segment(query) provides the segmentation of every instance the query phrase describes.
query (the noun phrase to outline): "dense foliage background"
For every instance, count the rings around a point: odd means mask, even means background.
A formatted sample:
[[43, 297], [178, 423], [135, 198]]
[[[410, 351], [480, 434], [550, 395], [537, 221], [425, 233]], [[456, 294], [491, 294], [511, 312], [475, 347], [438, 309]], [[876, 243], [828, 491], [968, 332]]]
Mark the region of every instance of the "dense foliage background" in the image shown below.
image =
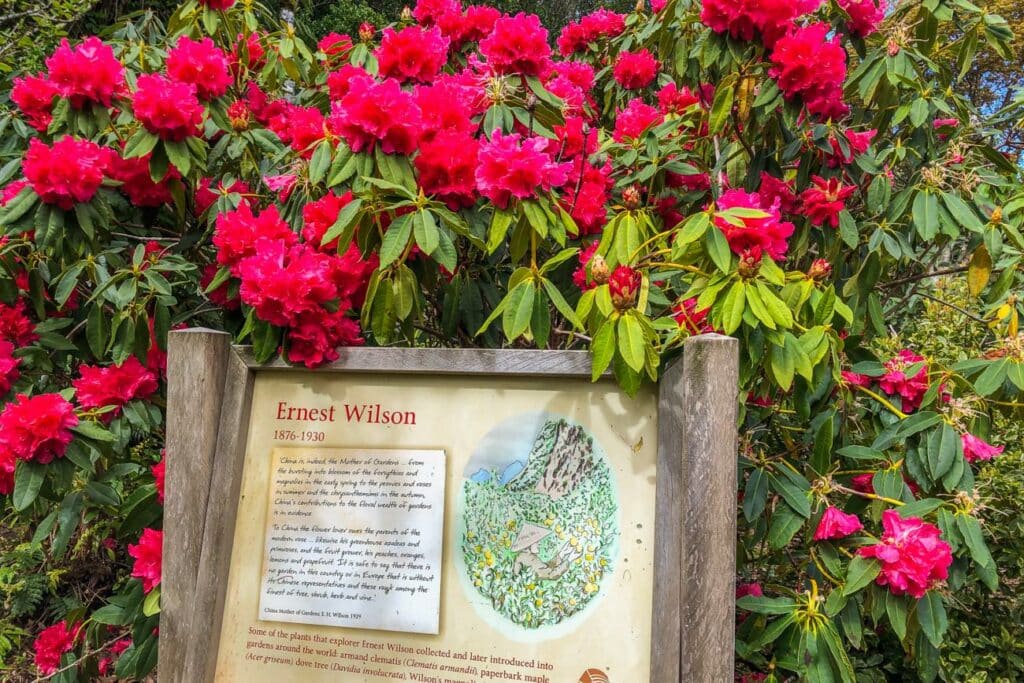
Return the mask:
[[790, 3], [670, 0], [597, 12], [577, 2], [498, 2], [494, 11], [438, 0], [416, 4], [343, 2], [282, 4], [207, 0], [178, 4], [67, 1], [20, 4], [0, 16], [0, 61], [11, 100], [0, 120], [0, 266], [0, 671], [13, 680], [132, 680], [150, 674], [158, 648], [163, 350], [169, 328], [199, 324], [229, 330], [258, 353], [316, 366], [355, 343], [591, 348], [597, 374], [610, 367], [627, 392], [654, 378], [690, 334], [714, 329], [741, 338], [743, 414], [738, 667], [744, 679], [1012, 681], [1024, 667], [1021, 407], [1024, 379], [1020, 256], [1024, 207], [1020, 160], [1024, 107], [1014, 32], [1023, 15], [1015, 2], [903, 1], [884, 13], [874, 0]]

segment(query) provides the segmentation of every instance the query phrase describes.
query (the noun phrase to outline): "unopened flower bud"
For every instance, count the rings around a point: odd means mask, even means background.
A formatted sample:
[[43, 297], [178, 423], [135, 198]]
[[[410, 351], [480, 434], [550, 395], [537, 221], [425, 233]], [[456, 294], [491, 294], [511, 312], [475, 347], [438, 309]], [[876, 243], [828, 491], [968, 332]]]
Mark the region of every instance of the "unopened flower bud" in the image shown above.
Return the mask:
[[893, 40], [889, 40], [887, 48], [888, 55], [891, 57], [895, 57], [901, 50], [901, 46], [897, 42]]
[[408, 5], [403, 7], [400, 16], [400, 20], [405, 23], [409, 23], [413, 21], [413, 16], [412, 11]]
[[812, 264], [807, 273], [807, 277], [813, 281], [818, 282], [826, 280], [831, 276], [832, 270], [832, 266], [826, 259], [816, 259]]
[[228, 119], [234, 131], [244, 131], [248, 129], [250, 125], [251, 115], [248, 105], [244, 100], [237, 100], [229, 106], [227, 113]]
[[368, 22], [363, 22], [359, 27], [359, 37], [362, 42], [367, 43], [372, 41], [376, 32], [376, 30], [373, 24]]
[[606, 261], [601, 255], [595, 254], [588, 263], [588, 268], [591, 281], [599, 285], [607, 283], [611, 274], [610, 270]]
[[630, 210], [637, 210], [641, 205], [641, 191], [637, 185], [631, 185], [623, 190], [623, 202], [626, 208]]
[[746, 252], [741, 256], [738, 268], [739, 275], [745, 280], [753, 279], [758, 274], [760, 267], [760, 258], [755, 258], [750, 252]]
[[618, 310], [627, 310], [635, 305], [642, 280], [640, 273], [627, 266], [619, 265], [608, 280], [609, 289], [613, 305]]
[[1003, 215], [1003, 211], [1001, 207], [995, 207], [992, 212], [990, 219], [991, 224], [997, 224], [1002, 222]]

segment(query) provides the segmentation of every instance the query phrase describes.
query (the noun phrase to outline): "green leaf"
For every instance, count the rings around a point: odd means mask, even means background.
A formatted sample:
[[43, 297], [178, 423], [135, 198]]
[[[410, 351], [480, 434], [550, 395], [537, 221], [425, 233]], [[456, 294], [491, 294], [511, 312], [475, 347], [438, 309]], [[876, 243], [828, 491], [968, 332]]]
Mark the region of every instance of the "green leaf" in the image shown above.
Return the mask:
[[980, 566], [990, 566], [994, 561], [985, 541], [977, 518], [968, 514], [955, 514], [956, 528], [961, 532], [973, 560]]
[[786, 502], [794, 511], [804, 518], [808, 518], [811, 512], [810, 503], [807, 496], [807, 492], [800, 489], [795, 485], [789, 481], [770, 473], [769, 477], [772, 487]]
[[957, 457], [963, 457], [961, 439], [949, 424], [943, 424], [928, 436], [927, 463], [932, 479], [937, 480], [949, 471]]
[[182, 176], [187, 176], [191, 169], [192, 159], [188, 148], [186, 144], [182, 142], [174, 142], [164, 140], [163, 145], [166, 152], [168, 161], [180, 172]]
[[1006, 371], [1009, 363], [1009, 359], [1004, 358], [989, 365], [973, 383], [976, 391], [982, 396], [989, 396], [1002, 386], [1006, 378]]
[[836, 452], [841, 456], [857, 460], [882, 460], [886, 457], [882, 452], [868, 447], [857, 445], [851, 445], [840, 449]]
[[359, 215], [362, 208], [363, 199], [357, 198], [348, 203], [340, 210], [337, 218], [321, 239], [321, 244], [328, 244], [339, 238], [339, 251], [346, 249], [351, 241], [355, 227], [358, 223]]
[[749, 475], [744, 491], [743, 500], [743, 511], [746, 521], [752, 522], [761, 515], [767, 503], [768, 477], [765, 470], [761, 468], [755, 468]]
[[886, 612], [889, 622], [898, 638], [902, 641], [906, 639], [908, 613], [906, 599], [895, 595], [887, 591], [885, 594], [885, 606]]
[[748, 595], [738, 599], [736, 603], [739, 608], [753, 613], [771, 615], [780, 615], [792, 613], [796, 610], [797, 606], [796, 602], [790, 598], [782, 597], [774, 598]]
[[839, 215], [839, 233], [841, 238], [846, 245], [852, 249], [856, 248], [859, 243], [859, 235], [856, 222], [851, 214], [847, 210], [843, 210]]
[[526, 332], [529, 327], [533, 309], [534, 300], [536, 292], [534, 284], [530, 279], [519, 284], [509, 293], [503, 315], [503, 328], [506, 338], [511, 341], [519, 337]]
[[723, 331], [727, 334], [731, 334], [736, 331], [742, 322], [743, 318], [743, 314], [746, 307], [746, 285], [741, 281], [737, 281], [732, 286], [726, 295], [722, 305], [722, 319]]
[[280, 342], [280, 329], [265, 321], [256, 319], [254, 323], [251, 336], [253, 344], [253, 352], [257, 363], [264, 363], [277, 354], [278, 349]]
[[101, 426], [97, 422], [90, 420], [84, 420], [74, 427], [73, 431], [95, 441], [106, 442], [113, 442], [117, 439], [112, 432]]
[[877, 577], [881, 570], [881, 564], [876, 558], [866, 558], [856, 555], [851, 561], [848, 569], [845, 583], [843, 589], [844, 595], [850, 595], [865, 587]]
[[633, 315], [626, 314], [620, 318], [617, 325], [618, 349], [623, 359], [629, 367], [638, 372], [643, 371], [646, 355], [646, 338], [639, 320]]
[[331, 166], [331, 158], [332, 146], [329, 141], [325, 140], [318, 144], [309, 162], [309, 179], [311, 184], [316, 185], [320, 183], [324, 178]]
[[145, 616], [150, 617], [160, 613], [160, 596], [161, 592], [159, 586], [152, 589], [146, 596], [143, 605], [142, 611]]
[[16, 511], [22, 511], [29, 507], [37, 498], [45, 477], [46, 466], [36, 462], [22, 461], [17, 464], [14, 481], [14, 487], [12, 495], [12, 502]]
[[942, 506], [944, 501], [933, 498], [924, 498], [897, 508], [898, 514], [904, 518], [916, 517], [921, 518]]
[[583, 329], [583, 324], [556, 286], [550, 280], [544, 279], [540, 279], [543, 286], [552, 302], [561, 315], [577, 329]]
[[432, 214], [429, 211], [421, 210], [414, 215], [413, 223], [415, 239], [417, 244], [422, 251], [429, 256], [433, 254], [438, 247], [440, 239], [438, 228]]
[[722, 131], [732, 111], [735, 97], [735, 89], [731, 81], [735, 80], [728, 76], [719, 86], [716, 90], [709, 119], [709, 135], [713, 136]]
[[936, 591], [932, 590], [926, 593], [917, 603], [917, 618], [922, 630], [929, 641], [936, 647], [940, 647], [948, 626], [947, 616], [942, 596]]
[[615, 354], [616, 345], [615, 324], [613, 320], [608, 320], [603, 323], [594, 337], [591, 346], [593, 356], [592, 371], [592, 381], [596, 381], [608, 368]]
[[510, 212], [502, 210], [495, 209], [491, 222], [487, 243], [487, 253], [492, 254], [503, 244], [509, 229], [513, 222], [514, 216]]
[[931, 240], [939, 233], [938, 202], [937, 197], [928, 190], [918, 192], [915, 198], [913, 206], [914, 223], [918, 233], [923, 240]]
[[725, 236], [718, 227], [713, 227], [706, 232], [705, 242], [708, 253], [716, 267], [723, 273], [727, 273], [731, 271], [732, 265], [732, 254]]
[[380, 268], [384, 269], [400, 257], [407, 247], [413, 230], [411, 214], [406, 214], [394, 220], [390, 225], [384, 235], [379, 255], [380, 261]]
[[121, 504], [121, 498], [111, 486], [102, 482], [90, 481], [86, 486], [85, 490], [90, 499], [102, 505], [117, 506]]

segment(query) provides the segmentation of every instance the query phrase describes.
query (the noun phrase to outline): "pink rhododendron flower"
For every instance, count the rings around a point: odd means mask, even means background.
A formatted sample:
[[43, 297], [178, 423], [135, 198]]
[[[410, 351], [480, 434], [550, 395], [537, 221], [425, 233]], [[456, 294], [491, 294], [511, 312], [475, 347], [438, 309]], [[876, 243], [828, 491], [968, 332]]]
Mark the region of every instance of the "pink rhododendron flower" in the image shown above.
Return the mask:
[[148, 593], [160, 584], [162, 572], [162, 531], [146, 527], [142, 532], [137, 545], [128, 544], [128, 554], [135, 559], [132, 570], [132, 577], [142, 580], [144, 592]]
[[888, 361], [884, 365], [887, 372], [879, 380], [879, 386], [888, 395], [899, 395], [902, 399], [902, 410], [908, 413], [917, 410], [924, 395], [928, 389], [928, 370], [927, 365], [923, 365], [911, 378], [906, 375], [905, 370], [918, 363], [924, 362], [924, 358], [907, 349], [902, 349], [896, 357]]
[[118, 409], [106, 415], [115, 415], [124, 405], [133, 400], [147, 398], [157, 391], [158, 385], [156, 376], [133, 355], [127, 358], [121, 365], [101, 366], [79, 365], [79, 378], [71, 382], [76, 390], [76, 399], [81, 407], [89, 409], [113, 406]]
[[800, 195], [802, 213], [807, 216], [812, 225], [819, 227], [827, 223], [833, 228], [837, 228], [839, 224], [839, 215], [845, 208], [846, 199], [856, 190], [856, 186], [848, 186], [843, 184], [839, 178], [831, 178], [827, 180], [819, 176], [813, 176], [811, 186]]
[[523, 139], [519, 134], [503, 135], [496, 129], [490, 141], [481, 144], [478, 156], [479, 162], [476, 172], [476, 180], [480, 193], [502, 208], [507, 208], [512, 198], [524, 199], [535, 197], [539, 191], [547, 192], [562, 185], [567, 181], [570, 163], [556, 163], [546, 151], [547, 140], [537, 137]]
[[602, 167], [595, 166], [582, 159], [578, 162], [573, 160], [565, 189], [569, 191], [561, 200], [561, 204], [569, 213], [578, 227], [580, 236], [584, 236], [598, 234], [607, 222], [607, 207], [610, 191], [614, 184], [611, 163], [607, 161]]
[[18, 348], [26, 346], [37, 340], [38, 336], [34, 330], [34, 325], [26, 314], [26, 307], [23, 300], [19, 300], [15, 305], [11, 306], [0, 303], [0, 340], [6, 340]]
[[548, 44], [548, 33], [536, 15], [528, 15], [521, 12], [513, 17], [504, 17], [497, 20], [491, 34], [479, 42], [479, 52], [486, 58], [488, 67], [496, 73], [503, 74], [515, 73], [530, 76], [543, 76], [550, 68], [551, 49]]
[[796, 18], [814, 11], [822, 4], [822, 0], [704, 0], [701, 17], [702, 22], [718, 34], [729, 34], [733, 39], [751, 41], [758, 33], [767, 47], [772, 47], [778, 39], [787, 33]]
[[199, 5], [205, 5], [210, 8], [216, 10], [228, 10], [235, 4], [236, 0], [199, 0]]
[[46, 61], [50, 81], [55, 87], [60, 96], [69, 99], [73, 108], [80, 109], [90, 103], [110, 107], [114, 96], [124, 85], [124, 67], [115, 56], [112, 48], [97, 37], [91, 36], [72, 49], [66, 38], [61, 41], [60, 45]]
[[673, 308], [673, 317], [680, 326], [686, 329], [687, 333], [691, 335], [696, 335], [714, 331], [714, 328], [706, 321], [711, 308], [697, 310], [697, 298], [693, 297], [682, 301]]
[[[239, 34], [232, 49], [230, 67], [233, 76], [237, 78], [245, 71], [253, 72], [261, 70], [266, 65], [265, 52], [261, 40], [261, 34], [256, 31], [245, 36]], [[253, 81], [248, 84], [251, 88], [256, 85]]]
[[763, 589], [760, 583], [756, 582], [752, 582], [750, 583], [741, 583], [736, 586], [735, 595], [737, 599], [747, 596], [760, 597], [764, 597]]
[[888, 12], [888, 0], [838, 0], [838, 4], [849, 16], [848, 26], [852, 34], [859, 37], [867, 37], [876, 31]]
[[243, 259], [238, 265], [237, 272], [241, 280], [240, 295], [243, 303], [254, 308], [257, 318], [278, 326], [291, 326], [303, 314], [323, 308], [325, 304], [337, 297], [337, 290], [332, 281], [333, 267], [331, 257], [303, 244], [290, 245], [282, 240], [264, 240], [255, 245], [254, 254]]
[[502, 16], [500, 11], [492, 7], [481, 5], [474, 5], [466, 8], [464, 13], [449, 13], [441, 15], [436, 22], [444, 36], [450, 39], [452, 50], [458, 50], [468, 43], [478, 42], [490, 34], [497, 20]]
[[760, 260], [762, 253], [766, 253], [775, 261], [783, 260], [788, 249], [788, 239], [794, 231], [793, 224], [782, 220], [778, 200], [771, 204], [767, 204], [759, 193], [748, 193], [740, 189], [732, 189], [722, 194], [717, 203], [718, 212], [737, 207], [759, 210], [767, 214], [760, 218], [740, 218], [737, 226], [719, 215], [714, 218], [715, 224], [724, 234], [732, 251], [741, 256], [748, 255], [755, 261]]
[[373, 80], [373, 76], [362, 67], [350, 64], [345, 64], [328, 74], [327, 80], [328, 92], [332, 101], [339, 100], [345, 97], [349, 90], [352, 80], [357, 77]]
[[390, 28], [384, 30], [380, 45], [375, 54], [378, 60], [379, 75], [383, 78], [394, 78], [403, 83], [412, 82], [431, 83], [445, 64], [450, 41], [442, 35], [438, 27], [426, 29], [416, 26], [408, 26], [397, 32]]
[[843, 370], [841, 373], [843, 383], [849, 386], [859, 386], [867, 388], [871, 383], [871, 377], [863, 374], [857, 373], [851, 371]]
[[16, 469], [17, 459], [13, 452], [0, 445], [0, 495], [9, 495], [13, 492], [14, 484], [14, 474]]
[[154, 478], [154, 483], [159, 502], [163, 505], [165, 497], [165, 476], [166, 470], [165, 457], [161, 457], [161, 460], [151, 468], [151, 472]]
[[297, 236], [280, 216], [276, 205], [271, 205], [261, 213], [255, 215], [248, 204], [242, 204], [238, 209], [218, 215], [212, 241], [218, 249], [217, 260], [220, 265], [230, 268], [237, 276], [236, 267], [240, 261], [256, 253], [256, 242], [262, 240], [281, 242], [288, 246], [298, 243]]
[[618, 142], [622, 142], [630, 140], [638, 140], [648, 128], [661, 124], [665, 120], [657, 108], [646, 104], [639, 98], [635, 98], [628, 103], [626, 109], [619, 111], [616, 117], [613, 139]]
[[434, 26], [442, 16], [454, 14], [462, 14], [462, 9], [459, 0], [417, 0], [415, 7], [412, 14], [416, 21], [424, 26]]
[[419, 153], [414, 161], [418, 176], [419, 185], [426, 194], [435, 196], [444, 201], [453, 209], [472, 206], [477, 200], [475, 176], [478, 164], [479, 140], [463, 132], [447, 130], [439, 133], [430, 140], [421, 144]]
[[329, 62], [333, 63], [346, 58], [353, 48], [353, 44], [349, 35], [332, 32], [320, 39], [318, 43], [318, 50], [326, 55]]
[[832, 30], [830, 24], [817, 23], [797, 28], [777, 41], [771, 54], [772, 65], [769, 72], [776, 80], [786, 99], [801, 98], [810, 113], [827, 118], [841, 118], [848, 110], [842, 99], [842, 88], [847, 72], [847, 55], [838, 36], [828, 37]]
[[938, 582], [946, 579], [952, 559], [951, 548], [942, 538], [938, 528], [915, 517], [904, 519], [893, 509], [883, 511], [882, 520], [884, 532], [880, 543], [858, 549], [859, 556], [877, 558], [883, 567], [876, 580], [877, 585], [887, 586], [894, 595], [908, 595], [919, 599]]
[[601, 266], [601, 273], [591, 272], [591, 265], [594, 261], [599, 244], [599, 240], [595, 240], [581, 250], [577, 256], [579, 265], [573, 274], [573, 283], [583, 292], [594, 288], [601, 284], [605, 283], [610, 275], [603, 257], [597, 257]]
[[766, 172], [761, 172], [761, 183], [758, 193], [766, 204], [773, 205], [777, 200], [782, 214], [794, 214], [798, 210], [800, 203], [791, 182], [773, 176]]
[[439, 81], [431, 86], [420, 86], [415, 88], [414, 96], [421, 113], [422, 127], [420, 131], [421, 142], [431, 141], [438, 133], [445, 131], [470, 136], [476, 132], [477, 126], [472, 120], [474, 114], [466, 100], [464, 88], [450, 81]]
[[999, 455], [1004, 451], [1004, 446], [995, 446], [972, 434], [968, 433], [963, 433], [961, 438], [964, 455], [969, 462], [975, 462], [979, 460], [990, 460]]
[[648, 49], [641, 49], [635, 52], [624, 51], [619, 54], [616, 60], [613, 72], [614, 78], [623, 88], [636, 90], [647, 87], [656, 78], [660, 63]]
[[167, 75], [173, 80], [193, 85], [199, 98], [205, 100], [216, 98], [225, 94], [234, 81], [230, 71], [228, 59], [224, 52], [213, 43], [209, 36], [200, 41], [194, 41], [187, 36], [181, 36], [175, 46], [168, 51], [166, 63]]
[[844, 153], [838, 139], [833, 135], [829, 140], [834, 153], [827, 158], [829, 168], [835, 168], [852, 163], [856, 157], [867, 152], [877, 132], [873, 129], [867, 131], [859, 132], [851, 130], [846, 131], [845, 135], [848, 145], [849, 153]]
[[180, 142], [191, 136], [198, 136], [201, 132], [200, 127], [203, 121], [204, 110], [196, 95], [195, 87], [190, 84], [172, 81], [158, 74], [143, 74], [138, 77], [136, 90], [133, 100], [133, 112], [135, 116], [149, 132], [164, 140]]
[[402, 90], [397, 80], [389, 79], [379, 84], [369, 78], [356, 77], [351, 80], [348, 91], [342, 99], [333, 104], [329, 127], [334, 133], [343, 138], [352, 150], [358, 152], [372, 152], [378, 143], [384, 153], [410, 155], [416, 148], [421, 126], [420, 111], [412, 94]]
[[58, 92], [57, 86], [47, 79], [44, 73], [37, 76], [29, 75], [14, 79], [10, 95], [11, 101], [17, 105], [28, 124], [40, 132], [45, 132], [52, 121], [52, 114], [53, 100]]
[[55, 205], [65, 210], [71, 210], [75, 204], [89, 202], [96, 193], [103, 181], [109, 157], [105, 150], [91, 141], [65, 136], [48, 146], [35, 137], [30, 140], [23, 166], [25, 176], [32, 188], [44, 203]]
[[49, 676], [55, 673], [60, 667], [62, 655], [72, 649], [81, 631], [81, 624], [69, 624], [65, 621], [61, 621], [41, 631], [33, 645], [35, 655], [34, 662], [39, 672], [44, 676]]
[[19, 393], [13, 401], [6, 404], [0, 414], [0, 450], [7, 450], [18, 459], [48, 464], [55, 458], [62, 457], [73, 436], [71, 430], [79, 422], [72, 405], [59, 394], [53, 393], [30, 397]]
[[13, 356], [15, 349], [14, 345], [8, 341], [4, 340], [0, 340], [0, 398], [4, 397], [11, 389], [20, 376], [19, 367], [21, 360]]
[[230, 187], [226, 187], [219, 181], [215, 192], [211, 187], [212, 180], [207, 177], [200, 180], [195, 193], [195, 207], [197, 214], [203, 214], [217, 201], [219, 197], [231, 194], [237, 194], [241, 196], [241, 203], [251, 208], [253, 204], [252, 190], [244, 182], [236, 180]]
[[845, 513], [836, 507], [830, 506], [825, 511], [820, 520], [813, 537], [815, 541], [838, 539], [844, 538], [864, 528], [857, 515]]
[[598, 10], [581, 18], [578, 23], [569, 23], [562, 31], [557, 40], [557, 45], [561, 54], [566, 57], [576, 52], [587, 52], [590, 43], [595, 42], [603, 38], [612, 38], [621, 34], [625, 28], [625, 16], [600, 7]]
[[342, 309], [332, 313], [323, 308], [303, 313], [289, 329], [286, 336], [288, 360], [293, 363], [300, 363], [311, 369], [338, 359], [338, 347], [358, 346], [364, 343], [357, 321], [347, 317]]

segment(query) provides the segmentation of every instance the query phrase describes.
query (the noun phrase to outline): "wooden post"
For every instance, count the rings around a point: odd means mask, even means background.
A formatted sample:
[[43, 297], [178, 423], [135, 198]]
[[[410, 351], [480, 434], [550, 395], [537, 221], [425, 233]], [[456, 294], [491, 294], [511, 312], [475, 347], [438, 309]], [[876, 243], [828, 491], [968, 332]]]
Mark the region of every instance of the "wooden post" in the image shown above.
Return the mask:
[[168, 404], [166, 434], [166, 495], [164, 505], [164, 543], [161, 596], [161, 639], [159, 651], [159, 670], [161, 680], [175, 683], [186, 680], [183, 673], [190, 633], [212, 472], [220, 421], [225, 374], [231, 349], [229, 334], [205, 329], [192, 329], [170, 332], [168, 340]]
[[[737, 448], [738, 343], [736, 339], [710, 334], [692, 338], [685, 343], [682, 373], [682, 517], [680, 607], [681, 661], [679, 680], [685, 683], [725, 682], [734, 680]], [[675, 412], [663, 404], [662, 418]]]

